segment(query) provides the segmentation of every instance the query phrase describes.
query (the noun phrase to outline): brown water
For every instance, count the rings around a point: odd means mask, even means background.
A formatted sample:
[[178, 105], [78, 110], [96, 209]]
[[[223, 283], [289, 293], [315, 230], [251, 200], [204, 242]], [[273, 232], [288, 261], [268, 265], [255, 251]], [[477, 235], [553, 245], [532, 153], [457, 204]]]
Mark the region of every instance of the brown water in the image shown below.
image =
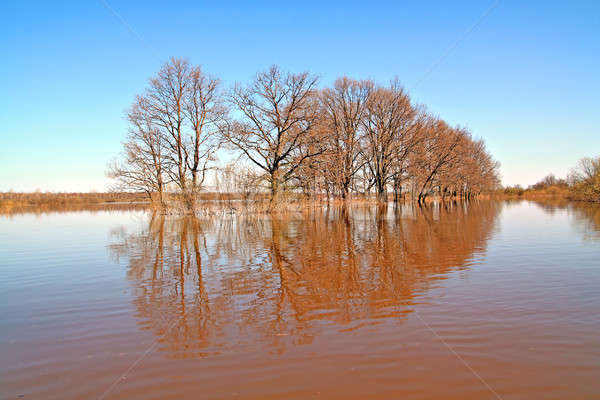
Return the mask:
[[600, 399], [600, 205], [475, 202], [450, 206], [333, 209], [277, 218], [223, 217], [209, 220], [163, 218], [138, 210], [20, 213], [0, 217], [0, 397], [34, 399], [313, 399]]

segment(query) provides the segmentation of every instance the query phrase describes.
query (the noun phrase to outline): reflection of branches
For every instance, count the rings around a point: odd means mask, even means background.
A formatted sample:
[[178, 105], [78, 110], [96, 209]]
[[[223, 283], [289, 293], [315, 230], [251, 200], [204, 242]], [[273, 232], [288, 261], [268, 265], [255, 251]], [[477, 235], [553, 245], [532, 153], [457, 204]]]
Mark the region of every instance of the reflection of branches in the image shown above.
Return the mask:
[[582, 203], [574, 203], [570, 206], [570, 210], [573, 214], [577, 222], [577, 226], [583, 233], [585, 239], [600, 240], [600, 208], [597, 204], [580, 202]]
[[571, 202], [559, 199], [552, 199], [554, 200], [535, 201], [534, 204], [538, 207], [542, 209], [547, 213], [553, 214], [558, 210], [566, 210], [573, 215], [574, 218], [575, 228], [582, 233], [584, 239], [592, 240], [596, 240], [600, 239], [600, 207], [597, 203], [583, 202]]
[[[89, 202], [91, 203], [80, 203], [67, 204], [59, 203], [37, 204], [27, 205], [29, 204], [20, 204], [0, 203], [0, 217], [10, 218], [17, 215], [25, 215], [29, 214], [38, 215], [44, 214], [45, 215], [59, 214], [71, 212], [106, 213], [129, 211], [142, 211], [148, 209], [148, 204], [144, 203], [134, 203], [128, 198], [127, 202], [99, 203]], [[42, 194], [44, 197], [46, 194]]]
[[[216, 220], [200, 220], [190, 217], [169, 220], [155, 214], [148, 219], [148, 227], [132, 235], [124, 235], [111, 251], [129, 257], [128, 277], [132, 283], [135, 295], [134, 303], [143, 327], [163, 336], [164, 346], [178, 356], [203, 356], [243, 342], [264, 342], [275, 351], [285, 351], [288, 342], [307, 343], [325, 327], [325, 321], [347, 329], [356, 329], [355, 320], [374, 324], [378, 318], [403, 317], [416, 297], [450, 271], [466, 267], [475, 252], [482, 252], [499, 210], [495, 203], [476, 203], [466, 209], [456, 206], [439, 206], [366, 209], [335, 208], [307, 213], [303, 218], [280, 217], [262, 218], [224, 218]], [[174, 318], [178, 321], [172, 330], [166, 324]]]

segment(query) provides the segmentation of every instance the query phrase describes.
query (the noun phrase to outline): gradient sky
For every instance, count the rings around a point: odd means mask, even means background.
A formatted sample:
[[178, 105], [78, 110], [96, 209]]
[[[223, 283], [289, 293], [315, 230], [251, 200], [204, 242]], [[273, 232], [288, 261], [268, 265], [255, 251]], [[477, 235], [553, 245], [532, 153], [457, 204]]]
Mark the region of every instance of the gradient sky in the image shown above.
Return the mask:
[[0, 98], [0, 191], [73, 191], [106, 190], [110, 182], [104, 175], [107, 162], [119, 152], [126, 129], [124, 111], [168, 57], [185, 57], [221, 78], [225, 86], [250, 80], [256, 72], [275, 64], [295, 72], [308, 70], [320, 76], [321, 85], [330, 85], [337, 76], [374, 79], [382, 84], [397, 75], [416, 102], [425, 104], [429, 110], [452, 124], [462, 124], [487, 143], [489, 149], [500, 162], [503, 184], [532, 184], [550, 172], [563, 177], [580, 157], [600, 155], [600, 2], [530, 1], [471, 1], [341, 2], [337, 5], [326, 2], [176, 2], [103, 0], [75, 1], [14, 1], [0, 4], [0, 74], [3, 94]]

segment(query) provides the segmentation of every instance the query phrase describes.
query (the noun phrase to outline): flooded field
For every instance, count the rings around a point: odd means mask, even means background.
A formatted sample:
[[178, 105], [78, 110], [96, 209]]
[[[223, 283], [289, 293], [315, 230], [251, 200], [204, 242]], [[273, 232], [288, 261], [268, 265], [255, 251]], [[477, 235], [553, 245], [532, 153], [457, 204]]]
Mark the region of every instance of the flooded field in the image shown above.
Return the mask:
[[484, 201], [452, 205], [327, 208], [278, 217], [256, 216], [226, 216], [212, 219], [164, 218], [139, 208], [95, 209], [57, 212], [28, 210], [0, 216], [0, 399], [227, 399], [600, 399], [600, 205]]

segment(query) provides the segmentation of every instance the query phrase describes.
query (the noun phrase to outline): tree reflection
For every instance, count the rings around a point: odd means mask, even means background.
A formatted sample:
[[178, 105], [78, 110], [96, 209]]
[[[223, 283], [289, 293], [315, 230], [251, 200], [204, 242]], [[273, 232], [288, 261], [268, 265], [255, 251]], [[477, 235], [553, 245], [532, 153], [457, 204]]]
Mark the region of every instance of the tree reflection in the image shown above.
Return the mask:
[[533, 202], [540, 208], [546, 212], [553, 215], [560, 210], [565, 210], [573, 216], [574, 228], [582, 234], [584, 240], [600, 240], [600, 208], [598, 203], [588, 202], [573, 202], [562, 199], [546, 199]]
[[328, 330], [344, 331], [403, 318], [426, 291], [438, 284], [452, 271], [468, 268], [484, 251], [500, 208], [499, 203], [481, 202], [467, 206], [463, 204], [367, 208], [331, 208], [309, 213], [301, 217], [236, 217], [206, 220], [189, 217], [174, 219], [152, 214], [145, 228], [135, 234], [123, 235], [111, 248], [114, 255], [128, 257], [129, 265], [127, 275], [133, 285], [135, 307], [142, 326], [161, 338], [161, 347], [177, 357], [197, 357], [232, 349], [237, 345], [262, 343], [273, 351], [281, 352], [291, 345], [311, 342], [315, 336]]
[[600, 208], [597, 203], [580, 202], [570, 204], [569, 209], [574, 215], [577, 225], [582, 232], [583, 230], [584, 239], [592, 239], [596, 240], [600, 239]]

